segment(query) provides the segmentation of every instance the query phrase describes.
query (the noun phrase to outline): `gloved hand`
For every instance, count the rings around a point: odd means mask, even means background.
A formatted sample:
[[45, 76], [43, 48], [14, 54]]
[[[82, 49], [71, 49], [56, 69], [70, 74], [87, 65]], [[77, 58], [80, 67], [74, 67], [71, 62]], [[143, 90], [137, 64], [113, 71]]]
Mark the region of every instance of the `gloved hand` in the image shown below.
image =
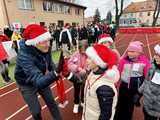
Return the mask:
[[78, 78], [79, 80], [78, 76], [75, 75], [71, 72], [70, 71], [66, 77], [65, 75], [66, 79], [67, 79], [72, 82], [75, 83], [73, 82], [77, 82]]
[[138, 93], [134, 96], [133, 100], [135, 105], [135, 106], [140, 107], [141, 106], [140, 101], [140, 100], [142, 96], [142, 94]]

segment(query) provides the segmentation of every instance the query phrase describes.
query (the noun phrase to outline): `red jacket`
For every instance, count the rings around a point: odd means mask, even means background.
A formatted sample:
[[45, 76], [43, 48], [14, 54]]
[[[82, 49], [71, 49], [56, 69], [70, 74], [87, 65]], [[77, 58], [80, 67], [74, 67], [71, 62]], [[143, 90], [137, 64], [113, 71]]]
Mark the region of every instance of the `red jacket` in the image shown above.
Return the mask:
[[0, 61], [7, 59], [8, 56], [2, 44], [2, 42], [7, 38], [3, 35], [0, 35]]

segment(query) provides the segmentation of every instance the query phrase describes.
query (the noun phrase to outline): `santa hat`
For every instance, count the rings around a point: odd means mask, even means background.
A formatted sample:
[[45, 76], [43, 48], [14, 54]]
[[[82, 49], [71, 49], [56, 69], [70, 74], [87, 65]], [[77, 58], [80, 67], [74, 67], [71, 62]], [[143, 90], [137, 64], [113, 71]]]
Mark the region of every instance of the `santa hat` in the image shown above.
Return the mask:
[[109, 34], [101, 34], [98, 39], [99, 39], [98, 43], [101, 44], [103, 42], [109, 42], [113, 43], [113, 40]]
[[128, 45], [127, 51], [133, 51], [142, 53], [143, 51], [143, 46], [144, 46], [142, 42], [138, 41], [133, 41], [135, 42], [130, 42], [129, 47]]
[[118, 58], [117, 54], [105, 46], [101, 44], [96, 44], [91, 47], [87, 48], [86, 53], [88, 57], [96, 63], [99, 67], [104, 68], [109, 67], [107, 68], [112, 68], [112, 66], [117, 64], [118, 62]]
[[160, 55], [160, 45], [158, 44], [154, 47], [155, 53], [158, 53], [156, 54]]
[[48, 40], [52, 38], [50, 33], [43, 27], [39, 25], [35, 24], [31, 24], [27, 26], [22, 35], [26, 40], [26, 45], [33, 45], [33, 46], [41, 42]]

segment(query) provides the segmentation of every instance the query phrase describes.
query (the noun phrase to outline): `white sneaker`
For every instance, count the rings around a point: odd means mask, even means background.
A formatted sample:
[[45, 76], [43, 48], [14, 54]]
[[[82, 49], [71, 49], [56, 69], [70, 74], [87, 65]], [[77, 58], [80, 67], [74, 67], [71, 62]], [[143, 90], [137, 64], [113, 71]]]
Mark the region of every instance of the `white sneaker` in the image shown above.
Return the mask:
[[79, 104], [74, 104], [73, 113], [78, 113], [78, 110]]
[[59, 106], [61, 108], [65, 108], [66, 106], [69, 102], [67, 100], [63, 103], [59, 103], [58, 107]]
[[84, 103], [81, 102], [81, 107], [84, 107]]

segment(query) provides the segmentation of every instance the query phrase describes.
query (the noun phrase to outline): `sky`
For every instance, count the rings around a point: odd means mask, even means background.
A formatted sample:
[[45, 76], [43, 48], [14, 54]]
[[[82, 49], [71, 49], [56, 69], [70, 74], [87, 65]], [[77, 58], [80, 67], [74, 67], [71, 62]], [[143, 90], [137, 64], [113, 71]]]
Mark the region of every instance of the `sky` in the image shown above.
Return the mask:
[[[87, 9], [85, 11], [85, 17], [93, 16], [95, 13], [96, 8], [98, 8], [100, 12], [100, 14], [102, 18], [102, 19], [106, 17], [108, 11], [110, 10], [112, 13], [113, 14], [114, 14], [115, 8], [114, 0], [77, 0], [78, 3], [87, 7]], [[126, 7], [129, 3], [133, 2], [146, 1], [144, 0], [123, 0], [125, 1], [125, 5]]]

